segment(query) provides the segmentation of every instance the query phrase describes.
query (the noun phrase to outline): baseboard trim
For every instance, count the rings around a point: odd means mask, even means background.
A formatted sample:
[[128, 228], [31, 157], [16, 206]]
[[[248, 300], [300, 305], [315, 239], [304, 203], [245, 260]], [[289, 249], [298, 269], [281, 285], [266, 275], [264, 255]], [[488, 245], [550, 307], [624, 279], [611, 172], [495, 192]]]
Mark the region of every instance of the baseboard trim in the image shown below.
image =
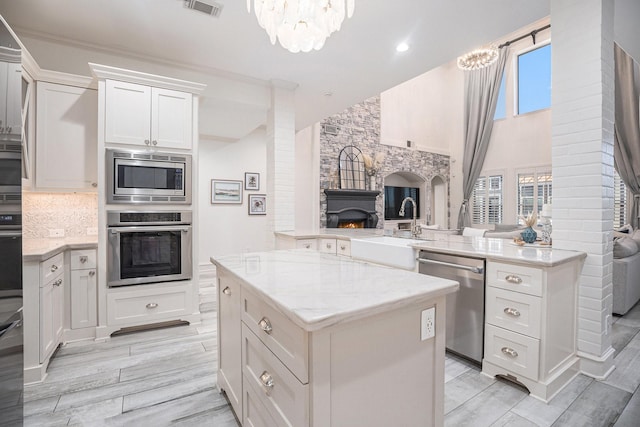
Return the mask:
[[601, 356], [598, 356], [591, 354], [578, 351], [578, 355], [580, 358], [580, 372], [597, 380], [605, 380], [615, 368], [614, 362], [615, 348], [611, 347]]

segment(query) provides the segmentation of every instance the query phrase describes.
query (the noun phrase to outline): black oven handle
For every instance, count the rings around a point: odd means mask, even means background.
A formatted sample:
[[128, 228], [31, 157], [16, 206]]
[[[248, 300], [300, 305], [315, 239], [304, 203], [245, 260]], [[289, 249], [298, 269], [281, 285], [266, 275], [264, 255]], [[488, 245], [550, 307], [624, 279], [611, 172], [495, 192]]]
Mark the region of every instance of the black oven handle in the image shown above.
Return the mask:
[[137, 232], [151, 232], [174, 231], [190, 232], [192, 226], [178, 225], [175, 226], [142, 226], [120, 227], [109, 227], [109, 232], [112, 234], [126, 233]]

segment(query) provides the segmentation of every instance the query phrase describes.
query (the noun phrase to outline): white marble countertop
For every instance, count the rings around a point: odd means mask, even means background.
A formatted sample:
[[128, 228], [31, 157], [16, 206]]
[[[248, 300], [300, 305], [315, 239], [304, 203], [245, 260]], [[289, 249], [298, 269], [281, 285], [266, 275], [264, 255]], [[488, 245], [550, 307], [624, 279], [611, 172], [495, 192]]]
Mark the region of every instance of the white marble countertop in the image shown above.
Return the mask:
[[65, 238], [50, 238], [28, 239], [23, 239], [23, 261], [43, 261], [64, 251], [70, 249], [93, 249], [97, 248], [98, 242], [97, 236], [81, 236], [83, 237]]
[[215, 257], [210, 260], [219, 268], [228, 271], [252, 290], [278, 309], [297, 325], [308, 331], [319, 330], [336, 324], [363, 318], [371, 315], [385, 312], [401, 307], [428, 301], [458, 290], [458, 283], [454, 281], [353, 260], [349, 258], [302, 250], [284, 250]]
[[430, 241], [428, 240], [411, 246], [417, 249], [450, 254], [483, 258], [490, 260], [516, 262], [526, 264], [544, 266], [554, 266], [586, 257], [586, 253], [582, 252], [556, 249], [548, 246], [519, 246], [510, 239], [501, 239], [478, 237], [468, 237], [456, 235], [442, 236]]

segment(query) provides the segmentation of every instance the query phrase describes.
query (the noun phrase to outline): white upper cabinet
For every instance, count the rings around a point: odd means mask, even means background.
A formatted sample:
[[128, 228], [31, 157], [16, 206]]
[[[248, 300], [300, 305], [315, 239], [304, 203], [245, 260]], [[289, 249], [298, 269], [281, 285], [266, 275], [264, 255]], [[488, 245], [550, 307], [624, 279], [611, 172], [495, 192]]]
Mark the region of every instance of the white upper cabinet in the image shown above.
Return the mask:
[[183, 92], [112, 80], [106, 80], [105, 135], [105, 143], [114, 143], [182, 149], [188, 150], [192, 148], [192, 94]]
[[97, 182], [97, 117], [98, 99], [96, 90], [45, 82], [37, 82], [36, 109], [36, 147], [35, 188], [41, 190], [96, 190]]
[[21, 116], [22, 107], [21, 106], [21, 82], [22, 68], [20, 63], [9, 63], [0, 61], [0, 99], [0, 134], [5, 135], [16, 135], [16, 140], [20, 139], [22, 125]]

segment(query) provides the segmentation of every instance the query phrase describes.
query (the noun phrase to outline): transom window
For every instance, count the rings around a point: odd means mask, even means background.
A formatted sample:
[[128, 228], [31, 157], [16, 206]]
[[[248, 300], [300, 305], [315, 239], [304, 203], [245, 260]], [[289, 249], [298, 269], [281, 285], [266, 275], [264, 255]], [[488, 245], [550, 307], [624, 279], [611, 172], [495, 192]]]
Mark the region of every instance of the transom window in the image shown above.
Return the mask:
[[542, 46], [521, 54], [517, 58], [517, 114], [523, 114], [551, 107], [551, 43]]

